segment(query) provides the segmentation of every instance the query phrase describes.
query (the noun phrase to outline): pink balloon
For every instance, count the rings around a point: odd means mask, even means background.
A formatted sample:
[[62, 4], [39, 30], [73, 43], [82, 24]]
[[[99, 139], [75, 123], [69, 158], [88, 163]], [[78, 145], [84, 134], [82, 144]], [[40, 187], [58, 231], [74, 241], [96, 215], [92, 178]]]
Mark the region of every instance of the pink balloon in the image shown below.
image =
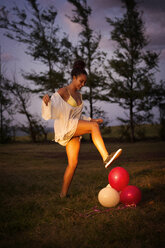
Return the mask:
[[127, 171], [122, 167], [117, 167], [113, 168], [110, 172], [108, 176], [108, 179], [109, 183], [111, 186], [112, 187], [118, 191], [121, 191], [123, 189], [128, 185], [129, 181], [129, 175]]
[[122, 191], [120, 195], [120, 200], [122, 203], [126, 205], [135, 204], [137, 205], [140, 201], [141, 199], [141, 192], [139, 188], [135, 186], [131, 185], [130, 185], [126, 187], [122, 190]]

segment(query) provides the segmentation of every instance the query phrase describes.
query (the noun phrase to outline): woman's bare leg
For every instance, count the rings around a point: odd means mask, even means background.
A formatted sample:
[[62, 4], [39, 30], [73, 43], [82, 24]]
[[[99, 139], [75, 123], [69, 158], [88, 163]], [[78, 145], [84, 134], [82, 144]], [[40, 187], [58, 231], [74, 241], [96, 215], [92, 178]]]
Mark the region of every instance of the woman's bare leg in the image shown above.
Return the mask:
[[60, 195], [61, 198], [66, 196], [70, 185], [76, 168], [77, 166], [78, 160], [78, 156], [80, 148], [80, 139], [79, 137], [75, 137], [71, 139], [66, 146], [66, 151], [68, 159], [68, 165], [65, 171], [63, 181], [62, 189]]
[[91, 133], [92, 139], [93, 142], [96, 147], [100, 153], [104, 161], [107, 157], [108, 153], [103, 140], [101, 134], [98, 123], [94, 122], [85, 121], [83, 120], [79, 120], [78, 122], [77, 129], [74, 135], [76, 138], [76, 136], [80, 136], [87, 133]]

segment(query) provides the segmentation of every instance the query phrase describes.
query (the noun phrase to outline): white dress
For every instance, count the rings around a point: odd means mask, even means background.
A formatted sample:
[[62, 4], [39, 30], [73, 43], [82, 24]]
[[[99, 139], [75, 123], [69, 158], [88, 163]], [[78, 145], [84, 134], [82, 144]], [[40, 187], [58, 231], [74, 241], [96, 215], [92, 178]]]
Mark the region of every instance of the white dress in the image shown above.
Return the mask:
[[62, 146], [66, 146], [66, 145], [73, 136], [77, 128], [78, 120], [81, 119], [85, 120], [90, 121], [91, 118], [89, 117], [82, 116], [83, 103], [83, 101], [81, 105], [74, 107], [73, 107], [69, 104], [62, 98], [58, 92], [55, 92], [52, 96], [50, 101], [46, 107], [46, 105], [43, 100], [42, 103], [42, 115], [43, 119], [47, 120], [54, 119], [54, 123], [55, 141], [62, 145]]

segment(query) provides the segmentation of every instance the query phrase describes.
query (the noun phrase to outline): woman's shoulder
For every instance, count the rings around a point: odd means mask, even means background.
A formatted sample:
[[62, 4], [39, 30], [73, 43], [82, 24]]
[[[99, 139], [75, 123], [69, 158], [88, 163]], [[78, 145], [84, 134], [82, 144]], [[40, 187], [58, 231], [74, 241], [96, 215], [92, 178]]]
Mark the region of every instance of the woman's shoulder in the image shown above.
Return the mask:
[[58, 90], [57, 92], [60, 93], [58, 94], [62, 96], [66, 95], [67, 91], [66, 87], [64, 87], [59, 89]]
[[64, 88], [61, 88], [57, 91], [60, 96], [65, 100], [67, 100], [68, 96], [68, 92], [66, 88], [67, 87], [62, 87]]

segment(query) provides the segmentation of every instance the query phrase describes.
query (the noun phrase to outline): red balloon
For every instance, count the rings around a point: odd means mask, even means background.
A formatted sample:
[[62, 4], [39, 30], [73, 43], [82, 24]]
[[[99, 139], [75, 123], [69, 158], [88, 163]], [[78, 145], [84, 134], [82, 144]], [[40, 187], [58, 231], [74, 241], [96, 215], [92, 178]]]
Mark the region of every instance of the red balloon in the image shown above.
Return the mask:
[[141, 192], [139, 188], [135, 186], [131, 185], [130, 185], [126, 187], [122, 190], [122, 191], [120, 195], [120, 200], [122, 203], [126, 205], [135, 204], [137, 205], [140, 201], [141, 199]]
[[117, 191], [121, 191], [123, 189], [128, 185], [129, 181], [129, 175], [127, 171], [122, 167], [117, 167], [113, 168], [110, 172], [108, 176], [109, 184], [110, 184], [112, 188], [116, 189]]

